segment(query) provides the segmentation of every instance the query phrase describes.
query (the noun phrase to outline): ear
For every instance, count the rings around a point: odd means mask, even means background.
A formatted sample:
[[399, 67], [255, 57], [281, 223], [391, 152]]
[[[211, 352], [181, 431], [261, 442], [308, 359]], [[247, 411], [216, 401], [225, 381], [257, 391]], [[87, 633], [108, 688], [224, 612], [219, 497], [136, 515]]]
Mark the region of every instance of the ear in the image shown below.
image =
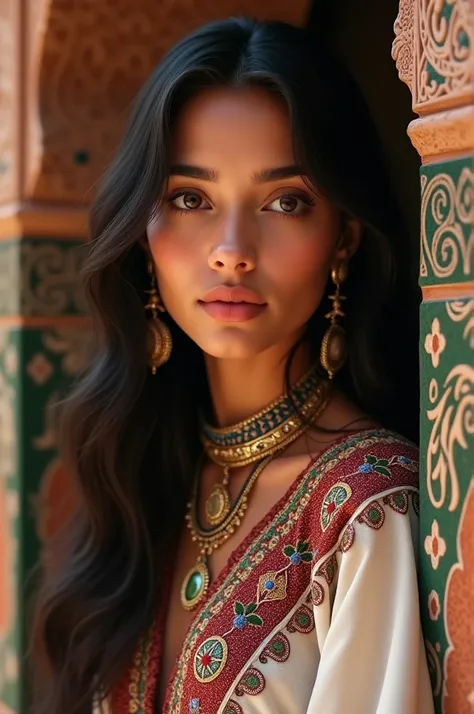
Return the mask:
[[343, 224], [339, 241], [336, 247], [335, 258], [335, 262], [348, 261], [351, 259], [358, 249], [361, 241], [363, 229], [360, 221], [356, 219], [346, 219]]

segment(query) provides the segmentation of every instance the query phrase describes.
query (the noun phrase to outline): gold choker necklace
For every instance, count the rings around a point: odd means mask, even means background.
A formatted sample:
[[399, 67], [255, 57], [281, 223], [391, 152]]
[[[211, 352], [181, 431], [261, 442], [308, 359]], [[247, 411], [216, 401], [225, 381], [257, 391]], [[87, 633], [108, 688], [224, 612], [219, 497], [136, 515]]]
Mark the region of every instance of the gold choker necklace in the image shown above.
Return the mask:
[[[327, 406], [330, 396], [330, 385], [328, 381], [321, 382], [313, 370], [292, 388], [290, 396], [284, 395], [255, 416], [236, 425], [222, 429], [214, 429], [204, 424], [203, 442], [206, 455], [213, 461], [224, 467], [224, 477], [222, 482], [214, 487], [205, 504], [205, 512], [211, 528], [201, 527], [198, 514], [199, 495], [197, 478], [186, 518], [192, 540], [198, 543], [200, 554], [196, 564], [187, 574], [181, 587], [181, 603], [186, 610], [193, 610], [205, 596], [210, 582], [210, 576], [207, 561], [209, 555], [229, 538], [240, 525], [248, 504], [248, 497], [261, 472], [277, 453], [281, 452], [300, 436], [317, 418]], [[255, 464], [233, 506], [227, 488], [230, 469], [250, 464]]]
[[290, 395], [284, 395], [253, 417], [230, 427], [222, 428], [213, 428], [204, 423], [202, 440], [205, 452], [209, 459], [222, 466], [224, 471], [222, 482], [215, 485], [206, 501], [205, 508], [206, 517], [211, 526], [218, 526], [230, 511], [230, 501], [228, 490], [229, 472], [231, 468], [241, 467], [254, 463], [287, 447], [303, 433], [310, 422], [314, 422], [324, 409], [329, 399], [330, 381], [321, 381], [314, 368], [293, 386]]

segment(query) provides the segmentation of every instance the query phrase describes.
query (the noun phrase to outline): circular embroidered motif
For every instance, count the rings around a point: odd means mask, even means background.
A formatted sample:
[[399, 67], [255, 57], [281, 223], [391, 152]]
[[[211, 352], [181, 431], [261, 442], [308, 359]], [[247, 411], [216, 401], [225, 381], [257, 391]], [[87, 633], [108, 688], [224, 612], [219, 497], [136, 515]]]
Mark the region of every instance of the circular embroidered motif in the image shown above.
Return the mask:
[[361, 514], [358, 518], [358, 522], [363, 523], [373, 529], [378, 530], [382, 527], [385, 519], [385, 514], [383, 508], [377, 501], [373, 501], [363, 510]]
[[389, 505], [392, 509], [401, 514], [404, 515], [408, 512], [408, 494], [406, 490], [404, 490], [397, 492], [393, 493], [385, 497], [383, 500], [384, 503]]
[[297, 632], [307, 634], [313, 630], [315, 625], [312, 611], [304, 605], [301, 605], [294, 614], [287, 626], [287, 630], [292, 633]]
[[195, 677], [199, 682], [204, 683], [210, 682], [217, 678], [226, 665], [228, 653], [228, 646], [224, 639], [218, 636], [214, 636], [207, 639], [202, 643], [196, 652], [194, 659], [194, 671]]
[[280, 632], [275, 635], [265, 647], [259, 657], [259, 661], [262, 663], [267, 663], [269, 658], [277, 662], [282, 663], [288, 659], [290, 654], [290, 645], [287, 637]]
[[333, 554], [321, 565], [316, 575], [324, 577], [329, 586], [331, 585], [334, 579], [337, 569], [337, 557]]
[[324, 498], [321, 511], [320, 521], [323, 532], [326, 530], [333, 519], [337, 511], [352, 495], [352, 491], [348, 484], [342, 483], [336, 483], [329, 491]]
[[231, 699], [226, 705], [223, 714], [243, 714], [243, 711], [239, 704], [234, 700]]
[[321, 605], [324, 600], [324, 590], [320, 583], [313, 581], [311, 585], [311, 592], [312, 602], [315, 607]]
[[236, 687], [235, 692], [237, 696], [242, 696], [246, 694], [253, 696], [260, 694], [265, 689], [265, 679], [262, 673], [257, 669], [253, 667], [250, 667], [243, 676]]

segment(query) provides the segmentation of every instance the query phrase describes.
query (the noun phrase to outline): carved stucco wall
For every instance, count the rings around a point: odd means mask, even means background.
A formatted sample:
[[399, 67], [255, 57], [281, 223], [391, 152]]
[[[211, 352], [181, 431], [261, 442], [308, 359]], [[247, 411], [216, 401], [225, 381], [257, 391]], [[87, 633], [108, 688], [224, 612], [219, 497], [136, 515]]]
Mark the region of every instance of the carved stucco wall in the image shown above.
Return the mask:
[[474, 4], [468, 0], [402, 0], [395, 28], [393, 54], [401, 78], [411, 90], [414, 110], [420, 116], [408, 126], [408, 133], [421, 158], [420, 283], [422, 290], [420, 362], [421, 374], [421, 500], [420, 589], [422, 612], [437, 712], [445, 714], [472, 714], [474, 708], [474, 541], [474, 291]]

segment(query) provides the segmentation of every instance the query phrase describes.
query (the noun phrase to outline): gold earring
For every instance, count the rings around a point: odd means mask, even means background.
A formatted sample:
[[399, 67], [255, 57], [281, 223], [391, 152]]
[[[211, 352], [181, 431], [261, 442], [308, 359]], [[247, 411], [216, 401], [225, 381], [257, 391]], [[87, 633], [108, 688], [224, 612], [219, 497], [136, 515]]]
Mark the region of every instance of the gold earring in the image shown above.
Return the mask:
[[149, 324], [147, 339], [147, 361], [153, 375], [155, 375], [158, 367], [167, 362], [170, 357], [172, 349], [172, 339], [170, 331], [167, 325], [158, 318], [157, 312], [164, 312], [165, 308], [162, 304], [157, 288], [156, 279], [152, 261], [148, 260], [147, 269], [150, 277], [151, 287], [149, 291], [147, 291], [150, 296], [148, 302], [145, 306], [145, 310], [149, 310], [151, 314], [148, 324]]
[[345, 316], [342, 310], [342, 301], [346, 299], [340, 292], [341, 286], [347, 278], [348, 270], [348, 262], [344, 261], [331, 271], [331, 277], [335, 285], [335, 294], [328, 296], [333, 302], [331, 311], [324, 316], [330, 320], [330, 325], [326, 331], [322, 341], [320, 355], [320, 360], [323, 367], [328, 373], [329, 379], [333, 379], [335, 375], [342, 367], [345, 361], [347, 354], [347, 348], [345, 330], [338, 324], [338, 318]]

